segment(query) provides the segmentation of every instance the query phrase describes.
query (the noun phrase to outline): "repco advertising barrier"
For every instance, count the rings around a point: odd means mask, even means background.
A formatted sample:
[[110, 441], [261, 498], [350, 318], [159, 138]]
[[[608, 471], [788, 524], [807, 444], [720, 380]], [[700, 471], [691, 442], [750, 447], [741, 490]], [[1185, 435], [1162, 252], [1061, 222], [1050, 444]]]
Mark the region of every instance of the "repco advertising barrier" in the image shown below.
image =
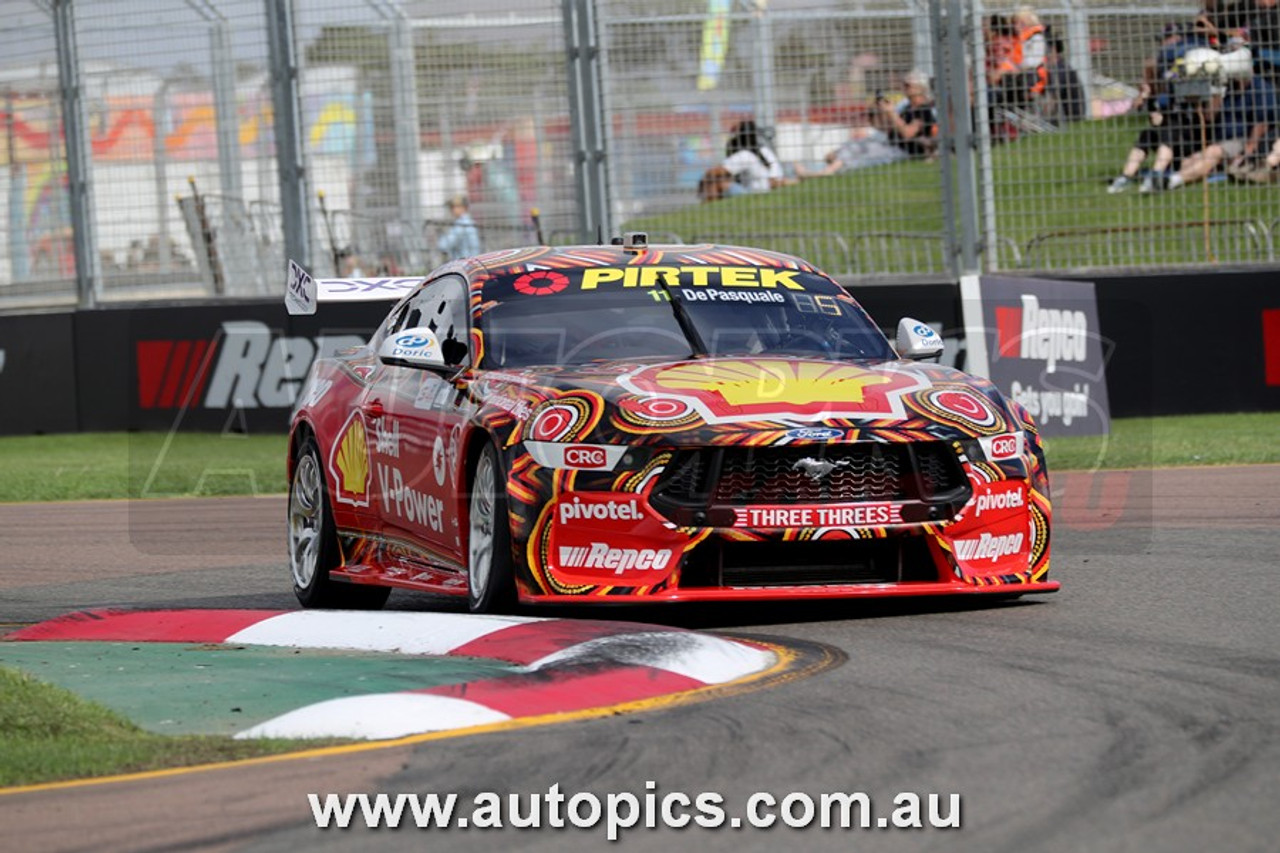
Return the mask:
[[[943, 362], [990, 375], [1004, 391], [1031, 407], [1048, 435], [1104, 430], [1109, 413], [1118, 417], [1280, 409], [1280, 294], [1271, 271], [1097, 278], [1095, 314], [1092, 284], [995, 277], [965, 283], [967, 313], [961, 323], [962, 296], [954, 284], [850, 286], [851, 291], [890, 334], [899, 317], [911, 315], [934, 325], [947, 341]], [[0, 434], [145, 429], [283, 431], [307, 367], [316, 355], [368, 337], [387, 311], [387, 303], [326, 304], [312, 317], [288, 317], [278, 300], [111, 307], [92, 311], [0, 315]], [[982, 332], [965, 340], [964, 325]]]
[[1109, 351], [1100, 333], [1094, 283], [991, 276], [965, 278], [961, 283], [969, 371], [989, 377], [1006, 396], [1022, 404], [1033, 416], [1043, 434], [1050, 436], [1108, 434], [1110, 418], [1105, 369]]
[[[77, 338], [81, 344], [82, 376], [96, 376], [100, 381], [83, 385], [81, 415], [90, 425], [83, 428], [119, 429], [122, 422], [130, 429], [255, 432], [287, 430], [288, 417], [313, 359], [363, 344], [386, 312], [386, 304], [349, 304], [309, 317], [289, 317], [277, 303], [138, 308], [133, 310], [77, 313]], [[114, 426], [93, 422], [104, 415]]]

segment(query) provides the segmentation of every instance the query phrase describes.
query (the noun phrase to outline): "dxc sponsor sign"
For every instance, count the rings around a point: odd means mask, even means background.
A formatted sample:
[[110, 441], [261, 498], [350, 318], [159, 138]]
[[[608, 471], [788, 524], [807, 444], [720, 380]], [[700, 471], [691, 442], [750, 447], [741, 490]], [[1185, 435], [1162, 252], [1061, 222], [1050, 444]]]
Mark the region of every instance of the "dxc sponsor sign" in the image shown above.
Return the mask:
[[1094, 283], [995, 276], [963, 277], [961, 284], [970, 372], [989, 377], [1006, 397], [1026, 407], [1045, 436], [1108, 434], [1110, 419], [1105, 370], [1109, 350], [1100, 336]]

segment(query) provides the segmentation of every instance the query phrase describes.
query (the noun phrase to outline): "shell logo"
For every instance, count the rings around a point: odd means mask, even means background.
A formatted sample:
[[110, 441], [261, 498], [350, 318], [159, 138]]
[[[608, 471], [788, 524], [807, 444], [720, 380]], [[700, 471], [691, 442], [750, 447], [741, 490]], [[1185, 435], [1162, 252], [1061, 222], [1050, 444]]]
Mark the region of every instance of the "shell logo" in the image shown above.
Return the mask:
[[848, 364], [805, 360], [760, 359], [718, 361], [649, 367], [621, 378], [621, 383], [634, 393], [677, 398], [694, 407], [710, 423], [734, 421], [780, 419], [810, 421], [840, 418], [880, 419], [904, 417], [901, 395], [929, 387], [928, 381], [919, 375], [888, 369], [868, 369]]
[[359, 507], [369, 505], [370, 469], [366, 429], [362, 418], [358, 412], [353, 412], [334, 446], [330, 469], [335, 481], [335, 496], [337, 501]]

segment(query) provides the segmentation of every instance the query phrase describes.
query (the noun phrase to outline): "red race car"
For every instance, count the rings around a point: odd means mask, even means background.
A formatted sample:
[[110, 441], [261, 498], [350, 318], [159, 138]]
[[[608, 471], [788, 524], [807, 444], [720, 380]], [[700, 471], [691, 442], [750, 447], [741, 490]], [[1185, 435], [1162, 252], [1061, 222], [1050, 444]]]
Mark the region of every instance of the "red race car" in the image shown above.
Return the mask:
[[293, 415], [289, 449], [289, 555], [294, 590], [305, 607], [379, 607], [394, 587], [468, 597], [472, 611], [496, 611], [524, 603], [611, 603], [1048, 592], [1050, 501], [1042, 445], [1030, 416], [987, 381], [925, 361], [941, 353], [942, 338], [922, 322], [901, 320], [895, 349], [846, 290], [801, 258], [729, 246], [647, 246], [642, 235], [629, 235], [618, 245], [504, 250], [445, 265], [423, 279], [315, 281], [293, 265], [286, 299], [294, 313], [314, 312], [317, 301], [387, 297], [399, 299], [366, 346], [314, 363]]

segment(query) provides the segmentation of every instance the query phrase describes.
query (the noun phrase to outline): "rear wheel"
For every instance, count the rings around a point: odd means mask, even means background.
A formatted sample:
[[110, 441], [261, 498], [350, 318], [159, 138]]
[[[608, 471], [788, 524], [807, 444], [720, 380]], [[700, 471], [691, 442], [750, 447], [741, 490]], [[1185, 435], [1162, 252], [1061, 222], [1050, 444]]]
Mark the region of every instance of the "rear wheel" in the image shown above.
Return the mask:
[[288, 536], [290, 568], [295, 595], [304, 607], [319, 608], [379, 609], [390, 595], [390, 588], [337, 582], [330, 578], [330, 571], [341, 563], [340, 554], [318, 448], [314, 439], [308, 436], [299, 447], [290, 486], [288, 510]]
[[510, 529], [506, 498], [496, 451], [491, 444], [485, 444], [476, 463], [472, 477], [469, 508], [468, 569], [469, 602], [471, 611], [493, 613], [509, 612], [515, 608], [516, 596], [511, 560]]

